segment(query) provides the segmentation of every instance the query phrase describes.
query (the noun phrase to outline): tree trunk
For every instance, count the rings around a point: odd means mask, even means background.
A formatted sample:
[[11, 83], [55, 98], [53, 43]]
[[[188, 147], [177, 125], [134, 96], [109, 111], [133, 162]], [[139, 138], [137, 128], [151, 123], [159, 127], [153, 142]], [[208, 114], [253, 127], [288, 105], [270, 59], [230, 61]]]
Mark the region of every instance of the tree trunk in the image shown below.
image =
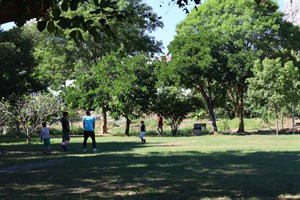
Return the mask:
[[209, 96], [208, 95], [205, 91], [203, 87], [199, 86], [199, 88], [198, 88], [206, 103], [208, 108], [210, 119], [212, 123], [212, 133], [218, 132], [216, 121], [216, 119], [214, 109], [214, 103], [213, 99]]
[[295, 134], [295, 116], [294, 111], [295, 113], [295, 108], [296, 107], [292, 106], [292, 133]]
[[127, 116], [125, 116], [126, 120], [126, 126], [124, 135], [130, 136], [129, 135], [129, 133], [131, 121]]
[[170, 123], [172, 135], [175, 136], [177, 135], [178, 126], [176, 125], [176, 121], [172, 120], [171, 119], [171, 123]]
[[102, 128], [102, 133], [105, 134], [106, 134], [108, 129], [107, 128], [107, 111], [105, 106], [102, 106], [103, 121]]
[[277, 109], [275, 109], [275, 113], [276, 123], [275, 127], [276, 125], [276, 135], [280, 134], [279, 133], [279, 123], [278, 125], [279, 121], [279, 118]]
[[218, 132], [216, 121], [215, 113], [214, 111], [214, 107], [213, 103], [209, 102], [208, 104], [208, 108], [211, 122], [212, 122], [212, 132], [214, 133]]
[[284, 128], [284, 115], [282, 111], [281, 116], [281, 130], [285, 129]]
[[28, 145], [30, 143], [30, 139], [29, 130], [27, 127], [25, 130], [27, 143]]
[[16, 119], [16, 125], [15, 123], [16, 127], [16, 138], [19, 138], [20, 136], [20, 125], [18, 121]]
[[244, 93], [242, 88], [241, 87], [238, 91], [239, 95], [238, 108], [238, 115], [240, 118], [239, 127], [237, 132], [239, 133], [243, 133], [245, 132], [244, 125], [244, 119], [243, 121], [244, 117]]

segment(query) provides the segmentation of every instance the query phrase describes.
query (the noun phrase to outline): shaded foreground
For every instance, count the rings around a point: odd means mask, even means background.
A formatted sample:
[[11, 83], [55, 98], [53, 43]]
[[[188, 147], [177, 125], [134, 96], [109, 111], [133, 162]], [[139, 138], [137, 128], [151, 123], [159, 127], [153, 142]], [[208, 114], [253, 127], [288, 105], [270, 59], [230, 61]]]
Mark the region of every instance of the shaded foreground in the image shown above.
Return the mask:
[[38, 143], [29, 145], [9, 142], [0, 144], [1, 155], [0, 168], [0, 199], [300, 199], [300, 141], [300, 136], [254, 136], [212, 136], [167, 138], [161, 137], [147, 137], [147, 145], [141, 145], [137, 137], [97, 137], [99, 153], [91, 153], [91, 144], [89, 143], [90, 152], [84, 154], [81, 150], [81, 138], [73, 139], [68, 153], [62, 153], [58, 151], [59, 139], [54, 139], [52, 147], [57, 148], [52, 155], [48, 156], [42, 154], [39, 150], [43, 147]]

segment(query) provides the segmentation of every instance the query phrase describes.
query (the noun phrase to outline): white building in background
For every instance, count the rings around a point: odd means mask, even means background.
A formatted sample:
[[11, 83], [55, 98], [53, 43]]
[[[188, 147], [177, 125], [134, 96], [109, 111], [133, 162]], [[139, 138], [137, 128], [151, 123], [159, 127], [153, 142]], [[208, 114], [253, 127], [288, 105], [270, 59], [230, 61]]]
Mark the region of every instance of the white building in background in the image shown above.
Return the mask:
[[296, 25], [300, 25], [300, 0], [285, 0], [285, 9], [284, 14], [285, 12], [285, 18], [287, 21], [292, 23]]

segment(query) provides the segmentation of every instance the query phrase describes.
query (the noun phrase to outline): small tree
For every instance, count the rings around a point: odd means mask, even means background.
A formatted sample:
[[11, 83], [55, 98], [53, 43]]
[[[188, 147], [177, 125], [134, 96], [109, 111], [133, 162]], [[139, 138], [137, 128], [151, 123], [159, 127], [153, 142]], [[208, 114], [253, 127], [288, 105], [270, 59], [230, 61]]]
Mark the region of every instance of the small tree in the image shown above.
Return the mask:
[[38, 94], [34, 95], [23, 96], [23, 98], [17, 101], [12, 110], [13, 113], [17, 113], [14, 116], [16, 121], [18, 122], [26, 135], [27, 141], [28, 144], [30, 141], [30, 134], [34, 132], [44, 121], [51, 122], [61, 110], [61, 105], [56, 97], [49, 95], [42, 95]]
[[12, 113], [10, 111], [10, 106], [8, 102], [3, 99], [0, 102], [0, 128], [1, 128], [7, 124], [11, 119], [12, 117]]
[[172, 135], [176, 135], [179, 127], [182, 122], [187, 116], [190, 113], [194, 111], [200, 107], [203, 106], [203, 102], [201, 101], [199, 97], [194, 96], [192, 93], [172, 87], [167, 87], [160, 89], [158, 92], [156, 101], [153, 107], [153, 111], [162, 115], [169, 121], [171, 127]]
[[261, 62], [257, 61], [253, 69], [254, 77], [248, 79], [249, 85], [249, 89], [248, 94], [253, 103], [254, 103], [260, 107], [266, 107], [270, 111], [275, 112], [276, 125], [275, 123], [276, 130], [276, 134], [278, 134], [279, 130], [278, 122], [279, 114], [282, 110], [282, 109], [288, 105], [292, 105], [294, 107], [298, 104], [300, 97], [298, 94], [300, 89], [300, 82], [299, 84], [300, 75], [298, 69], [294, 66], [292, 62], [287, 62], [283, 64], [280, 58], [276, 59], [266, 59]]

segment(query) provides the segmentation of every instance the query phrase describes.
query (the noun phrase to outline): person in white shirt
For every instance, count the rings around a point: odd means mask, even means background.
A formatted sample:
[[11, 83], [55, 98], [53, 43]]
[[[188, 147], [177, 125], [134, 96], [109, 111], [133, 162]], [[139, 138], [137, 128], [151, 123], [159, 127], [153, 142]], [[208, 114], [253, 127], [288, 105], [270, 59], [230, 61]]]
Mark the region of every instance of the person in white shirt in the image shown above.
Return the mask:
[[40, 133], [41, 142], [45, 141], [44, 142], [44, 145], [45, 149], [44, 153], [49, 154], [51, 153], [50, 146], [50, 133], [48, 128], [47, 127], [46, 122], [43, 122], [42, 124], [41, 135]]

